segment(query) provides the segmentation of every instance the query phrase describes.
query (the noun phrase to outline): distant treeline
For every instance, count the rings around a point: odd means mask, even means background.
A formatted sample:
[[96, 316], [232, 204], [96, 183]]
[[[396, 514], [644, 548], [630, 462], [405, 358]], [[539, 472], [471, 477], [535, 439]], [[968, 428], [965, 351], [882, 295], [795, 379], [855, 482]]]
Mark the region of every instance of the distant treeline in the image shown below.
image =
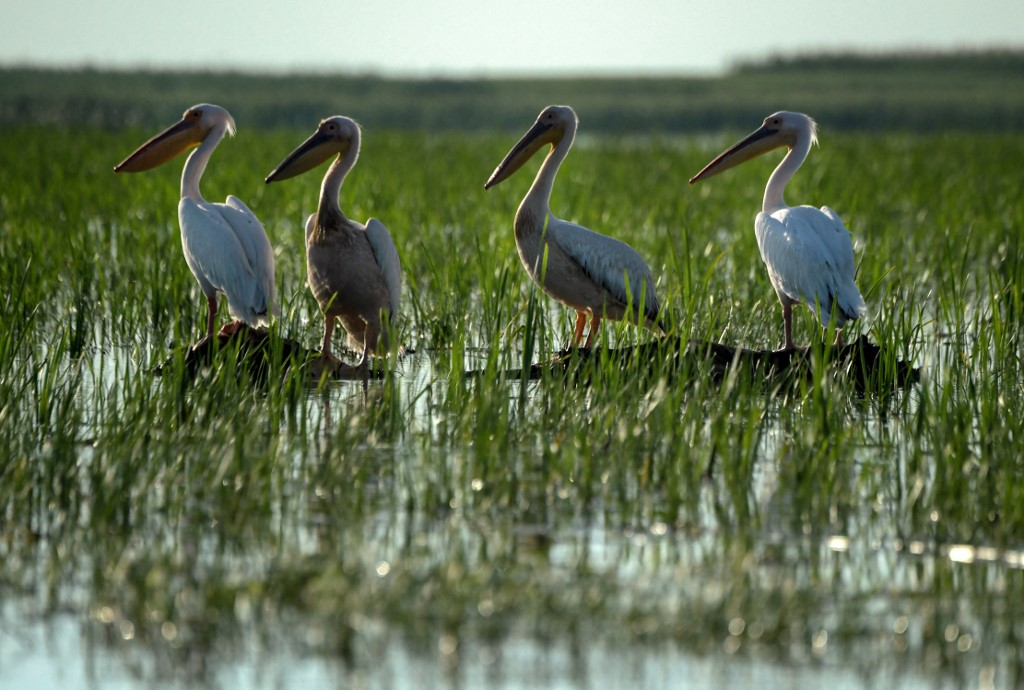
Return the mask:
[[575, 107], [587, 132], [669, 134], [748, 129], [768, 113], [782, 109], [808, 111], [829, 130], [964, 131], [1020, 131], [1024, 126], [1024, 50], [962, 53], [865, 55], [835, 54], [775, 58], [740, 64], [721, 77], [687, 77], [401, 78], [345, 74], [267, 74], [164, 71], [58, 70], [23, 67], [0, 69], [0, 122], [6, 126], [34, 124], [116, 129], [160, 126], [196, 102], [215, 102], [228, 108], [244, 128], [308, 128], [326, 114], [347, 114], [375, 129], [434, 130], [518, 130], [546, 104], [565, 103]]

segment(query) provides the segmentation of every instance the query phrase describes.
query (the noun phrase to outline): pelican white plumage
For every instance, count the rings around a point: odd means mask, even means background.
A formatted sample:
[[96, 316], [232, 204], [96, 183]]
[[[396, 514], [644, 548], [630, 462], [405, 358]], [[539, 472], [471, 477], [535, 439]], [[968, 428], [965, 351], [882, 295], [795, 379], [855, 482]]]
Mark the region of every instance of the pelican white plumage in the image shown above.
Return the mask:
[[[784, 188], [806, 159], [813, 144], [817, 143], [817, 125], [811, 118], [801, 113], [781, 111], [767, 117], [761, 127], [716, 157], [688, 182], [693, 184], [784, 145], [789, 151], [770, 176], [764, 193], [762, 211], [755, 217], [755, 232], [761, 256], [783, 309], [785, 350], [794, 348], [792, 336], [792, 306], [802, 302], [817, 315], [823, 327], [828, 327], [834, 309], [837, 329], [866, 313], [866, 306], [855, 282], [855, 263], [850, 233], [836, 213], [828, 207], [815, 208], [810, 206], [789, 207], [784, 200]], [[836, 343], [841, 343], [841, 330], [837, 330]]]
[[660, 308], [655, 289], [655, 278], [644, 260], [630, 245], [553, 216], [549, 207], [550, 196], [559, 167], [568, 154], [574, 140], [578, 122], [576, 114], [570, 107], [555, 105], [543, 109], [534, 124], [510, 151], [485, 183], [487, 190], [509, 177], [546, 144], [552, 146], [514, 218], [514, 233], [518, 253], [527, 272], [545, 293], [577, 312], [572, 347], [578, 346], [589, 314], [592, 324], [584, 347], [591, 348], [603, 317], [614, 320], [633, 319], [651, 329], [665, 330], [659, 319]]
[[190, 148], [198, 146], [186, 159], [181, 180], [181, 195], [178, 212], [183, 252], [187, 263], [207, 299], [208, 315], [206, 335], [195, 347], [199, 347], [212, 337], [218, 308], [217, 292], [227, 295], [229, 312], [236, 321], [220, 330], [223, 335], [233, 332], [244, 322], [252, 326], [266, 325], [275, 311], [275, 262], [272, 248], [263, 226], [253, 212], [238, 197], [228, 196], [225, 204], [207, 202], [200, 193], [199, 183], [214, 150], [225, 136], [235, 132], [235, 123], [228, 111], [216, 105], [200, 104], [187, 109], [181, 120], [146, 142], [113, 169], [116, 173], [145, 171], [167, 162]]
[[397, 319], [400, 305], [401, 269], [397, 249], [385, 226], [373, 217], [364, 225], [346, 218], [339, 206], [339, 194], [344, 180], [357, 161], [361, 140], [360, 127], [351, 118], [335, 116], [322, 120], [316, 132], [282, 161], [266, 178], [267, 183], [284, 180], [312, 169], [333, 156], [337, 156], [323, 178], [318, 209], [305, 222], [308, 284], [326, 318], [321, 358], [333, 366], [339, 364], [331, 355], [331, 339], [335, 318], [340, 319], [346, 330], [350, 347], [363, 353], [356, 369], [367, 375], [369, 356], [374, 354], [380, 339], [385, 350], [390, 349], [387, 329], [383, 328], [381, 314], [385, 313], [392, 324]]

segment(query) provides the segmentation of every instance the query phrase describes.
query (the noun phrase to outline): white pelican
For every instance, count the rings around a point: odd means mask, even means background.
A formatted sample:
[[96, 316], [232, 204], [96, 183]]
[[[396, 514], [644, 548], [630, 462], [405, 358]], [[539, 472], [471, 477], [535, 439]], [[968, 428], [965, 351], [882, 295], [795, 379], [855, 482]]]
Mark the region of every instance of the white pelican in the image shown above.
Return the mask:
[[349, 219], [341, 212], [338, 199], [342, 184], [358, 158], [361, 138], [359, 125], [349, 117], [333, 116], [321, 121], [316, 132], [280, 163], [266, 178], [267, 183], [284, 180], [312, 169], [333, 155], [337, 156], [324, 175], [317, 212], [309, 216], [305, 224], [308, 284], [325, 317], [324, 336], [321, 357], [325, 364], [335, 367], [339, 364], [331, 355], [331, 338], [336, 318], [340, 319], [348, 335], [349, 346], [363, 353], [356, 369], [367, 376], [369, 356], [375, 353], [379, 338], [389, 350], [388, 331], [382, 328], [381, 313], [385, 313], [392, 324], [397, 317], [400, 303], [401, 269], [397, 249], [385, 226], [373, 217], [365, 225]]
[[[755, 218], [755, 232], [761, 256], [783, 309], [785, 350], [793, 349], [792, 330], [792, 306], [802, 302], [817, 315], [823, 327], [828, 326], [834, 307], [837, 329], [866, 313], [866, 305], [855, 283], [855, 262], [850, 234], [837, 214], [828, 207], [816, 208], [809, 206], [788, 207], [783, 198], [785, 187], [807, 157], [812, 145], [817, 143], [817, 125], [809, 116], [793, 112], [778, 112], [765, 119], [762, 126], [714, 159], [688, 182], [693, 184], [779, 147], [786, 146], [790, 150], [770, 176], [764, 193], [762, 210]], [[841, 343], [841, 330], [837, 330], [836, 343]]]
[[200, 104], [187, 109], [181, 120], [145, 143], [114, 168], [115, 173], [146, 171], [168, 161], [191, 147], [198, 146], [186, 159], [181, 180], [181, 197], [178, 207], [182, 246], [186, 261], [207, 299], [208, 317], [206, 335], [195, 347], [199, 347], [212, 337], [218, 305], [217, 292], [227, 295], [229, 311], [235, 321], [222, 329], [220, 334], [231, 334], [244, 322], [252, 326], [266, 325], [275, 309], [275, 263], [272, 248], [262, 224], [249, 208], [235, 196], [228, 196], [225, 204], [206, 202], [199, 190], [200, 179], [214, 150], [224, 137], [235, 132], [235, 122], [226, 110], [216, 105]]
[[617, 321], [633, 317], [626, 309], [642, 310], [644, 326], [665, 331], [658, 317], [660, 309], [652, 273], [642, 257], [627, 244], [558, 218], [550, 212], [549, 201], [557, 171], [572, 146], [578, 122], [575, 112], [569, 106], [549, 106], [542, 111], [534, 124], [506, 156], [484, 185], [487, 190], [509, 177], [546, 144], [552, 146], [519, 208], [514, 219], [514, 232], [518, 253], [527, 272], [545, 293], [575, 310], [577, 314], [572, 347], [578, 347], [589, 314], [592, 324], [584, 347], [591, 348], [603, 317]]

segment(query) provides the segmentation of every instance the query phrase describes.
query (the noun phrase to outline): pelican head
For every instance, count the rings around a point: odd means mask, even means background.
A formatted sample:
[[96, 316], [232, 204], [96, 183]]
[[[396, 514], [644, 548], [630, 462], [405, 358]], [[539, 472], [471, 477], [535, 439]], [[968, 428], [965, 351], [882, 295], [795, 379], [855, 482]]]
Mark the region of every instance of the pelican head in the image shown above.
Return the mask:
[[484, 185], [484, 189], [489, 189], [509, 177], [547, 143], [554, 147], [568, 135], [574, 136], [578, 121], [576, 114], [569, 106], [551, 105], [542, 110], [534, 124], [511, 150], [497, 167]]
[[779, 111], [767, 117], [760, 128], [750, 134], [719, 155], [688, 181], [691, 185], [780, 147], [794, 148], [798, 142], [807, 141], [809, 146], [817, 143], [817, 126], [813, 119], [802, 113]]
[[126, 172], [140, 172], [154, 168], [172, 159], [183, 152], [202, 143], [213, 130], [219, 128], [233, 135], [235, 131], [235, 123], [228, 111], [219, 106], [208, 104], [200, 104], [188, 108], [179, 121], [146, 142], [113, 169], [115, 173]]
[[264, 179], [266, 183], [284, 180], [311, 170], [333, 156], [344, 156], [354, 150], [357, 157], [360, 144], [360, 127], [354, 120], [343, 116], [332, 116], [321, 121], [315, 133], [290, 154]]

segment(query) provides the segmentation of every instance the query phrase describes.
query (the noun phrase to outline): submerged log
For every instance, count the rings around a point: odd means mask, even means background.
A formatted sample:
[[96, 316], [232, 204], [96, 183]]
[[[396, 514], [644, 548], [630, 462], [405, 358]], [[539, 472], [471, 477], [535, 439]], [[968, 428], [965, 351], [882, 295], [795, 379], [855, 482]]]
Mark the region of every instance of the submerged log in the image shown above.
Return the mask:
[[[321, 359], [318, 351], [307, 349], [298, 341], [273, 334], [263, 329], [255, 329], [244, 325], [231, 334], [219, 334], [213, 338], [191, 346], [180, 347], [162, 364], [154, 369], [155, 375], [163, 375], [174, 363], [179, 356], [183, 358], [184, 371], [189, 379], [194, 378], [205, 368], [213, 366], [229, 357], [238, 370], [246, 373], [257, 381], [265, 381], [271, 370], [287, 371], [297, 367], [306, 373], [313, 382], [325, 375], [338, 380], [364, 380], [364, 375], [355, 366], [338, 362], [327, 364]], [[371, 379], [384, 378], [384, 370], [371, 367], [367, 377]]]
[[[668, 337], [634, 346], [603, 350], [583, 348], [561, 351], [550, 360], [536, 363], [525, 369], [514, 369], [502, 372], [503, 377], [535, 380], [546, 376], [574, 374], [587, 379], [597, 374], [597, 366], [590, 366], [603, 356], [620, 367], [635, 367], [638, 373], [656, 375], [663, 371], [673, 376], [682, 370], [695, 371], [708, 370], [714, 380], [720, 380], [732, 372], [744, 373], [768, 385], [812, 379], [815, 356], [825, 356], [837, 373], [843, 372], [862, 390], [871, 386], [871, 382], [888, 389], [903, 388], [920, 380], [920, 370], [862, 336], [858, 340], [838, 347], [808, 347], [779, 351], [736, 348], [718, 343]], [[483, 369], [466, 373], [471, 377], [483, 376]]]
[[[920, 381], [920, 370], [862, 336], [858, 340], [838, 347], [815, 346], [778, 351], [737, 348], [718, 343], [668, 337], [632, 346], [605, 350], [581, 348], [561, 351], [549, 360], [533, 364], [527, 369], [513, 369], [499, 372], [505, 378], [535, 380], [555, 376], [572, 376], [587, 381], [599, 373], [598, 363], [603, 358], [619, 367], [633, 367], [639, 376], [678, 375], [680, 371], [709, 371], [714, 380], [721, 380], [734, 371], [769, 385], [812, 379], [815, 357], [827, 357], [829, 365], [839, 374], [843, 374], [861, 390], [871, 388], [898, 389]], [[308, 349], [295, 340], [245, 326], [230, 335], [220, 335], [199, 345], [181, 347], [153, 372], [161, 376], [182, 356], [185, 373], [190, 378], [226, 359], [257, 381], [264, 381], [272, 370], [286, 371], [298, 367], [314, 382], [326, 375], [335, 380], [363, 380], [363, 373], [350, 364], [325, 366], [317, 351]], [[371, 367], [368, 379], [384, 379], [385, 373], [382, 368]], [[470, 379], [484, 376], [484, 369], [465, 372]]]

